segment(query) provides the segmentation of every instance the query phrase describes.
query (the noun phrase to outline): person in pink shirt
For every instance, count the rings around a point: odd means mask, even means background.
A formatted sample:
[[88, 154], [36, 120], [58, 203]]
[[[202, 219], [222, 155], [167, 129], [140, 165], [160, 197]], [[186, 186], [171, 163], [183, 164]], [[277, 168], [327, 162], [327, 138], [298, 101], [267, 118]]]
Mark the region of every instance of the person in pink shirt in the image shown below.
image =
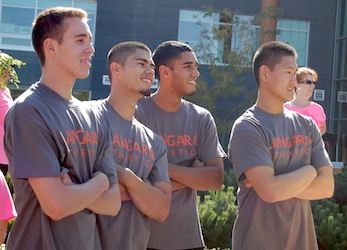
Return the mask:
[[13, 83], [16, 87], [18, 82], [20, 82], [17, 74], [14, 68], [15, 66], [20, 67], [26, 64], [20, 60], [16, 59], [9, 55], [5, 53], [0, 51], [0, 110], [0, 168], [5, 177], [8, 170], [8, 160], [5, 153], [4, 148], [3, 142], [4, 132], [4, 119], [7, 111], [10, 107], [12, 105], [13, 101], [10, 90], [7, 86], [9, 83]]
[[318, 76], [315, 70], [307, 67], [302, 67], [298, 69], [296, 74], [297, 80], [297, 84], [295, 98], [291, 101], [285, 103], [284, 107], [288, 109], [310, 117], [314, 120], [320, 131], [321, 135], [325, 134], [326, 130], [326, 116], [323, 107], [319, 104], [311, 100], [312, 95], [315, 88], [316, 81], [318, 80]]
[[8, 224], [8, 221], [16, 217], [17, 215], [12, 198], [12, 197], [5, 179], [3, 174], [0, 170], [0, 223], [0, 245], [5, 242], [4, 241], [6, 236]]
[[10, 106], [12, 105], [13, 101], [10, 91], [6, 86], [4, 89], [0, 87], [0, 141], [1, 139], [0, 146], [0, 168], [5, 176], [8, 170], [8, 160], [5, 153], [4, 148], [3, 140], [4, 134], [4, 121], [5, 115]]

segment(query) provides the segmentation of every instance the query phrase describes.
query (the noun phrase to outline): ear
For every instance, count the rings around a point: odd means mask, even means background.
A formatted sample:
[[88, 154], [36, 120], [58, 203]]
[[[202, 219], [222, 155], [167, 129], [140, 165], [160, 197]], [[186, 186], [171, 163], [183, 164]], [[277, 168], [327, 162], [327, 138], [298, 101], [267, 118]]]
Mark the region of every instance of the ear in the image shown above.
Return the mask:
[[110, 66], [109, 66], [111, 74], [119, 74], [122, 68], [122, 67], [119, 63], [115, 62], [111, 62]]
[[269, 72], [269, 68], [267, 66], [263, 65], [262, 65], [259, 70], [259, 79], [262, 81], [267, 81]]
[[57, 41], [51, 38], [46, 38], [44, 41], [43, 45], [44, 51], [46, 55], [55, 56], [57, 51], [57, 45], [58, 45]]
[[160, 65], [159, 68], [159, 73], [161, 78], [165, 78], [169, 76], [171, 73], [171, 69], [168, 67], [164, 65]]

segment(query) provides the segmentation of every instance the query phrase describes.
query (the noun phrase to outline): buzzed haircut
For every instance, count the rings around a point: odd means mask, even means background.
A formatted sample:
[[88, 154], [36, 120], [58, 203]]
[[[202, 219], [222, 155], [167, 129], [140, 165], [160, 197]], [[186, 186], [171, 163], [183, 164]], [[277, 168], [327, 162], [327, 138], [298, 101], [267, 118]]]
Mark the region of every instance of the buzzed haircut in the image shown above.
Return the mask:
[[293, 56], [296, 60], [297, 58], [297, 53], [295, 49], [290, 45], [283, 42], [277, 41], [272, 41], [265, 43], [258, 49], [254, 55], [252, 64], [254, 77], [259, 87], [259, 70], [262, 65], [264, 65], [268, 67], [271, 71], [274, 69], [277, 64], [279, 64], [284, 56]]
[[126, 42], [123, 42], [116, 45], [111, 48], [108, 53], [107, 58], [107, 71], [108, 69], [109, 76], [111, 79], [110, 69], [110, 65], [112, 62], [116, 62], [124, 66], [124, 64], [127, 58], [134, 53], [138, 49], [146, 50], [147, 51], [151, 54], [152, 53], [148, 46], [140, 42], [134, 41], [130, 41]]
[[183, 52], [193, 52], [193, 49], [187, 44], [177, 41], [167, 41], [162, 43], [154, 50], [153, 59], [153, 60], [155, 64], [155, 70], [157, 78], [160, 80], [159, 69], [160, 66], [163, 65], [170, 67], [173, 60], [180, 59], [182, 51]]

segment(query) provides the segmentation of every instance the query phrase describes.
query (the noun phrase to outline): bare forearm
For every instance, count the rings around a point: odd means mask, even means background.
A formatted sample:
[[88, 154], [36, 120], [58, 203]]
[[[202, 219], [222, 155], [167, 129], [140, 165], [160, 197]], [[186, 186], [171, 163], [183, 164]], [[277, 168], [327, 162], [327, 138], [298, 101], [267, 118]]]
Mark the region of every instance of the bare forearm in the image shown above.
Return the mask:
[[100, 214], [114, 216], [118, 213], [121, 207], [121, 199], [120, 192], [118, 186], [118, 184], [112, 184], [109, 190], [105, 191], [101, 196], [87, 207], [90, 210], [97, 214]]
[[185, 188], [186, 186], [181, 183], [176, 181], [172, 179], [171, 178], [172, 192]]
[[131, 200], [131, 198], [129, 194], [124, 185], [123, 185], [119, 183], [119, 187], [120, 191], [121, 199], [122, 202]]
[[293, 198], [306, 189], [311, 183], [317, 175], [317, 173], [313, 166], [309, 165], [306, 165], [292, 172], [280, 175], [274, 175], [274, 171], [272, 167], [263, 166], [255, 167], [246, 171], [245, 173], [247, 178], [250, 182], [252, 186], [260, 197], [265, 201], [270, 203], [275, 202], [281, 201]]
[[138, 209], [144, 214], [150, 218], [160, 221], [163, 221], [168, 215], [170, 206], [171, 196], [171, 191], [169, 183], [161, 184], [161, 189], [150, 184], [145, 182], [133, 173], [127, 173], [127, 174], [125, 186], [133, 202]]
[[217, 165], [213, 166], [208, 165], [201, 167], [188, 167], [180, 166], [172, 164], [169, 164], [169, 174], [170, 178], [178, 182], [179, 182], [188, 187], [197, 190], [219, 190], [223, 182], [224, 172], [223, 164], [222, 159], [220, 159], [221, 163]]
[[29, 182], [38, 198], [43, 211], [54, 220], [59, 220], [69, 215], [73, 214], [82, 210], [89, 206], [93, 202], [104, 192], [109, 189], [109, 183], [106, 175], [99, 173], [86, 182], [82, 184], [64, 185], [60, 178], [30, 178]]
[[0, 220], [0, 246], [3, 242], [4, 243], [5, 238], [6, 236], [8, 224], [8, 221], [6, 220]]
[[315, 200], [320, 199], [329, 198], [333, 195], [334, 191], [334, 180], [332, 168], [330, 166], [326, 166], [319, 169], [318, 170], [318, 175], [308, 187], [302, 192], [296, 196], [296, 198], [310, 200]]

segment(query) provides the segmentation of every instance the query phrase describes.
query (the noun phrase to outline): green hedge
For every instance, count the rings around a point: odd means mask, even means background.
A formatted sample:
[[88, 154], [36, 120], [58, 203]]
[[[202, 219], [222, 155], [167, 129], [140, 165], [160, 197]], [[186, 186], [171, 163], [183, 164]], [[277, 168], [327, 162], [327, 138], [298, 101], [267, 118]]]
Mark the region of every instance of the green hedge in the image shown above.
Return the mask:
[[[238, 209], [236, 202], [236, 194], [237, 184], [233, 170], [225, 171], [224, 184], [222, 190], [217, 192], [215, 191], [199, 192], [198, 202], [199, 206], [198, 208], [203, 232], [207, 247], [210, 249], [230, 249], [231, 243], [231, 233]], [[347, 168], [345, 167], [342, 173], [335, 173], [335, 189], [334, 196], [330, 199], [325, 199], [311, 202], [319, 248], [321, 250], [343, 250], [347, 249]], [[9, 174], [5, 177], [12, 192], [12, 183]], [[12, 224], [13, 220], [9, 226], [9, 231]]]
[[[225, 171], [225, 180], [222, 190], [218, 192], [214, 191], [203, 192], [199, 192], [200, 196], [199, 203], [199, 214], [203, 232], [206, 243], [208, 249], [230, 249], [231, 245], [231, 233], [238, 209], [235, 203], [235, 199], [236, 182], [233, 171]], [[343, 250], [347, 249], [347, 171], [345, 166], [342, 173], [335, 173], [335, 189], [334, 196], [330, 199], [325, 199], [311, 202], [318, 243], [320, 250]]]

